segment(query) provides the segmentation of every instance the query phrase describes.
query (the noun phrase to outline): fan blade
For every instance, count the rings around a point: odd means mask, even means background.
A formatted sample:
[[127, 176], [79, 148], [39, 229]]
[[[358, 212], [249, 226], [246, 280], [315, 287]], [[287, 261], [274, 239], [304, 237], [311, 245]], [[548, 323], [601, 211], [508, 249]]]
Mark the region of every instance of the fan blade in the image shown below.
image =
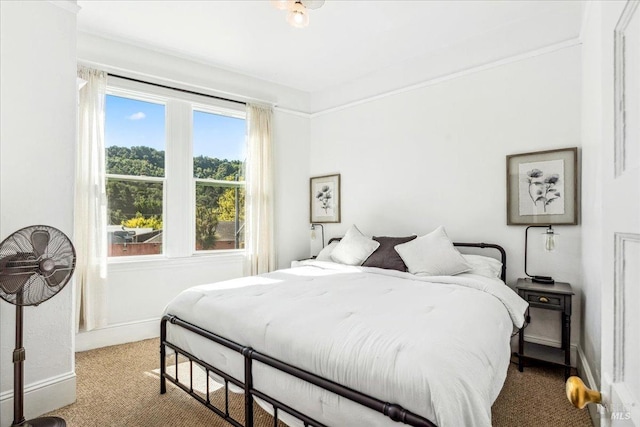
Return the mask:
[[49, 287], [56, 287], [63, 283], [67, 277], [69, 273], [69, 267], [65, 265], [56, 265], [55, 269], [52, 274], [44, 277]]
[[34, 248], [34, 252], [38, 258], [42, 256], [45, 252], [49, 243], [50, 235], [48, 231], [44, 230], [34, 230], [31, 235], [31, 242]]
[[14, 294], [19, 292], [32, 275], [33, 274], [10, 274], [0, 273], [0, 289], [7, 294]]

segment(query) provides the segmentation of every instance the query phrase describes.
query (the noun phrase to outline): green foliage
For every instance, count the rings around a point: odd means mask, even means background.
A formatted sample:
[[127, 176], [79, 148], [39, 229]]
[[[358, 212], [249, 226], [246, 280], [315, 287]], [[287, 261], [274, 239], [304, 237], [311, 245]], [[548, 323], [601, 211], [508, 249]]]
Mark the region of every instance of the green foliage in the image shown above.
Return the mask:
[[216, 238], [215, 233], [219, 222], [217, 216], [215, 209], [204, 206], [196, 206], [196, 245], [197, 249], [204, 250], [213, 249], [215, 244]]
[[235, 175], [239, 176], [243, 175], [242, 171], [243, 163], [237, 160], [219, 160], [221, 159], [202, 156], [194, 157], [194, 177], [204, 179], [229, 180], [235, 180]]
[[[108, 214], [109, 224], [121, 224], [127, 227], [150, 227], [155, 230], [162, 229], [163, 197], [162, 183], [129, 181], [111, 178], [107, 180]], [[236, 188], [202, 185], [196, 185], [196, 241], [199, 249], [211, 249], [215, 243], [215, 233], [219, 221], [234, 221], [236, 213], [235, 206]], [[142, 146], [129, 148], [113, 146], [106, 149], [106, 170], [108, 174], [159, 177], [165, 177], [165, 152]], [[194, 160], [194, 177], [199, 178], [231, 181], [240, 180], [243, 174], [243, 163], [236, 160], [224, 160], [198, 155]], [[240, 221], [244, 220], [245, 189], [241, 187], [238, 191], [240, 207]]]
[[108, 219], [110, 224], [120, 224], [125, 221], [135, 217], [139, 213], [145, 217], [159, 216], [161, 219], [163, 211], [162, 207], [163, 195], [162, 184], [160, 183], [125, 181], [114, 179], [108, 179], [106, 189], [108, 201]]
[[141, 146], [132, 148], [112, 146], [106, 149], [106, 174], [137, 175], [156, 177], [164, 177], [165, 152], [156, 150], [150, 147]]
[[157, 216], [144, 217], [141, 212], [137, 212], [135, 217], [125, 221], [122, 221], [122, 225], [128, 228], [151, 228], [154, 230], [161, 230], [163, 227], [162, 219]]
[[244, 188], [234, 189], [236, 188], [226, 188], [218, 200], [218, 219], [221, 221], [234, 221], [236, 213], [235, 204], [237, 190], [240, 210], [239, 220], [243, 222], [245, 216], [244, 213], [245, 193]]

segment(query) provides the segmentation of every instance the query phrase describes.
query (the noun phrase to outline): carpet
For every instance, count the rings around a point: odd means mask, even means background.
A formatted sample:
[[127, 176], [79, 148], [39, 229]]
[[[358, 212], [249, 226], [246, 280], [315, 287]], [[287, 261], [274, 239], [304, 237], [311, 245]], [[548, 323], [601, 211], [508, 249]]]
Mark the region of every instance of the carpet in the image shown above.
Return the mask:
[[[177, 369], [179, 381], [183, 384], [189, 386], [190, 384], [195, 391], [202, 395], [206, 395], [207, 389], [207, 381], [206, 372], [195, 364], [191, 367], [189, 362], [180, 362]], [[225, 386], [224, 385], [209, 379], [209, 393], [213, 392]], [[166, 367], [166, 373], [176, 378], [176, 365], [173, 362]], [[147, 373], [153, 376], [159, 381], [160, 375], [160, 368], [156, 368]]]
[[[120, 427], [124, 426], [131, 427], [229, 427], [227, 423], [177, 387], [168, 384], [166, 394], [160, 396], [158, 374], [153, 372], [159, 368], [159, 339], [153, 339], [76, 353], [77, 402], [46, 415], [63, 417], [67, 422], [68, 427]], [[493, 426], [500, 427], [530, 426], [561, 427], [587, 427], [592, 425], [586, 409], [578, 410], [567, 401], [564, 391], [564, 382], [562, 369], [546, 367], [528, 367], [521, 373], [511, 364], [502, 392], [492, 407]], [[230, 412], [237, 419], [243, 422], [244, 396], [230, 393]], [[273, 418], [256, 405], [255, 414], [255, 427], [273, 427]], [[211, 392], [211, 400], [217, 407], [224, 407], [224, 388]], [[183, 368], [179, 362], [178, 374], [183, 380]], [[201, 391], [207, 388], [203, 378], [199, 386]], [[194, 369], [194, 383], [199, 370]], [[279, 427], [287, 427], [280, 422]]]

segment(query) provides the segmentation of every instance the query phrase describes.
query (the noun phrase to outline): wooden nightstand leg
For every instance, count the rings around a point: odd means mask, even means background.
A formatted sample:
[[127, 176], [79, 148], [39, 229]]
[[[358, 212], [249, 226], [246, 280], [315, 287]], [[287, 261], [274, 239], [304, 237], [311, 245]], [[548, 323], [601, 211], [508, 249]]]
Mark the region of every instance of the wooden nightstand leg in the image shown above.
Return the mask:
[[565, 352], [565, 356], [568, 342], [567, 337], [567, 317], [566, 313], [562, 312], [561, 313], [561, 347]]
[[563, 348], [565, 352], [565, 382], [570, 375], [570, 342], [571, 320], [571, 316], [567, 314], [563, 313]]

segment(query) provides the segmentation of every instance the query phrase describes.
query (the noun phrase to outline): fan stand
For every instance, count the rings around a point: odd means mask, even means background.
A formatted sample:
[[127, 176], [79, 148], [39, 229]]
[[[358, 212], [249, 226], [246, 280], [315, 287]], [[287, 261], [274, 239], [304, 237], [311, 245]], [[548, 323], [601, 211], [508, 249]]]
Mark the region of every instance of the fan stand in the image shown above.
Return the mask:
[[43, 417], [27, 421], [22, 424], [18, 424], [17, 426], [24, 427], [66, 427], [66, 422], [62, 418], [56, 417]]
[[25, 358], [25, 350], [23, 346], [23, 321], [22, 290], [16, 296], [16, 335], [15, 333], [16, 347], [13, 352], [14, 374], [14, 419], [11, 426], [30, 427], [66, 427], [66, 423], [63, 418], [55, 417], [42, 417], [26, 421], [24, 415], [24, 373], [23, 366]]

